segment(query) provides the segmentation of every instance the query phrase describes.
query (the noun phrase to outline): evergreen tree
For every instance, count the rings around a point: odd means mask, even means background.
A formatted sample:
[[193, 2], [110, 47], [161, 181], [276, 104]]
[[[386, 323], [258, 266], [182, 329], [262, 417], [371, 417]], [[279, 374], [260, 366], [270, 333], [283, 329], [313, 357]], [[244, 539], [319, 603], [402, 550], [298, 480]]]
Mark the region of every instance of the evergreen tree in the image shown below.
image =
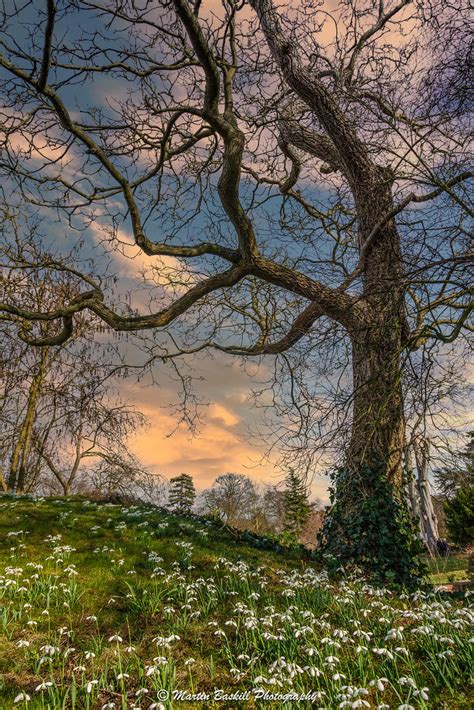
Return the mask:
[[183, 473], [178, 476], [170, 479], [169, 506], [179, 513], [189, 513], [194, 503], [196, 497], [196, 493], [192, 476], [185, 473]]
[[454, 497], [461, 488], [467, 486], [474, 486], [474, 431], [468, 432], [469, 440], [463, 452], [458, 452], [455, 462], [451, 466], [440, 469], [434, 471], [434, 478], [436, 486], [442, 496], [449, 499]]
[[284, 493], [284, 522], [285, 531], [289, 533], [296, 538], [299, 536], [310, 515], [311, 509], [308, 499], [306, 487], [301, 478], [293, 469], [290, 469], [285, 479], [286, 485]]
[[446, 524], [450, 538], [454, 542], [462, 545], [474, 543], [474, 486], [464, 486], [458, 490], [454, 498], [445, 502]]

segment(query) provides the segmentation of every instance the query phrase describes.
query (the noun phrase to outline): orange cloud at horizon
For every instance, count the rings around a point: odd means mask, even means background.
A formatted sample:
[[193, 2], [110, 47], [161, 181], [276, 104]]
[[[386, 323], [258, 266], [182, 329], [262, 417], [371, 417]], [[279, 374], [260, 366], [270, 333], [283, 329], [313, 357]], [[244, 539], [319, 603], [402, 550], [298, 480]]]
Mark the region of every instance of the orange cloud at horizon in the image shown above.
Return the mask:
[[[136, 406], [149, 419], [149, 427], [139, 431], [130, 438], [129, 445], [146, 469], [167, 479], [184, 472], [192, 475], [197, 489], [202, 490], [211, 486], [216, 478], [223, 473], [232, 472], [246, 475], [256, 483], [275, 485], [283, 481], [284, 473], [275, 462], [265, 456], [262, 443], [252, 441], [249, 435], [253, 419], [257, 425], [258, 413], [247, 401], [252, 381], [237, 368], [220, 363], [220, 368], [214, 368], [214, 377], [208, 370], [205, 374], [208, 387], [213, 399], [203, 411], [203, 418], [196, 434], [192, 435], [185, 424], [177, 425], [177, 418], [167, 406], [171, 391], [152, 386], [141, 387], [128, 385], [122, 386], [122, 393], [127, 402]], [[316, 475], [311, 487], [311, 497], [327, 501], [327, 479]]]

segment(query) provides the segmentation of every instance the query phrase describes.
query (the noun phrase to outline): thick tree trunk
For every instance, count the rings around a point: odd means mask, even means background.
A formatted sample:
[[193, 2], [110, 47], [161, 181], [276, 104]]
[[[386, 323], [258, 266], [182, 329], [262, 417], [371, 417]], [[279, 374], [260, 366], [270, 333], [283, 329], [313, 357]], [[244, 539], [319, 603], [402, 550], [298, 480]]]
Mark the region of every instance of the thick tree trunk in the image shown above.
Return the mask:
[[403, 449], [405, 437], [403, 398], [400, 373], [400, 358], [401, 342], [396, 330], [387, 323], [381, 327], [354, 334], [352, 339], [353, 381], [353, 423], [348, 458], [349, 467], [356, 470], [365, 465], [383, 462], [387, 468], [388, 478], [396, 488], [401, 488], [403, 479]]
[[389, 480], [397, 489], [401, 489], [403, 480], [404, 412], [401, 376], [401, 358], [405, 330], [400, 239], [394, 220], [383, 221], [393, 208], [392, 184], [393, 176], [385, 169], [373, 166], [365, 183], [352, 185], [358, 217], [360, 255], [363, 260], [363, 295], [366, 306], [366, 322], [364, 327], [357, 326], [351, 334], [353, 369], [353, 426], [348, 458], [350, 468], [382, 461], [386, 466]]

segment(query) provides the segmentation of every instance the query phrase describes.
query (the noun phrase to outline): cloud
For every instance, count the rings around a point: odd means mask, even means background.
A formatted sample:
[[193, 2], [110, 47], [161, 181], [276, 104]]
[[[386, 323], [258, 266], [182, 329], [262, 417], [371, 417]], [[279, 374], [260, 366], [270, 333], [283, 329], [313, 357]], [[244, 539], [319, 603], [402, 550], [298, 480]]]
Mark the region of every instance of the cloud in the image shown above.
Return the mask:
[[[159, 385], [136, 386], [128, 382], [121, 383], [122, 395], [127, 401], [134, 404], [149, 418], [150, 427], [135, 434], [130, 440], [130, 447], [148, 469], [169, 478], [184, 472], [193, 476], [197, 488], [201, 490], [212, 485], [217, 476], [227, 472], [247, 474], [255, 482], [275, 485], [282, 482], [285, 473], [277, 466], [278, 450], [272, 458], [266, 458], [263, 443], [250, 435], [261, 425], [261, 412], [250, 404], [249, 397], [254, 379], [245, 373], [237, 362], [229, 362], [229, 358], [219, 356], [211, 360], [203, 358], [196, 373], [204, 378], [197, 393], [202, 397], [205, 392], [210, 404], [202, 410], [203, 418], [197, 434], [193, 437], [185, 425], [177, 426], [177, 419], [167, 406], [170, 401], [177, 401], [177, 388], [158, 373]], [[327, 480], [321, 476], [316, 476], [311, 488], [312, 496], [327, 501]]]

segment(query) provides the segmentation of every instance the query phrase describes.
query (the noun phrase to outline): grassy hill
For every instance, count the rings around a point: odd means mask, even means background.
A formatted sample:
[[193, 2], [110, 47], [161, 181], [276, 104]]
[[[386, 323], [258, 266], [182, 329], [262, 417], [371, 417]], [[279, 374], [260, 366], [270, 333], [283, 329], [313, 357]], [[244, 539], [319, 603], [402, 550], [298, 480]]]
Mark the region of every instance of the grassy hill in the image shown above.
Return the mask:
[[[308, 694], [298, 708], [471, 708], [473, 704], [473, 611], [469, 596], [456, 600], [435, 595], [395, 596], [355, 580], [333, 582], [301, 555], [262, 550], [199, 518], [182, 518], [151, 508], [101, 504], [72, 499], [29, 500], [0, 497], [0, 604], [3, 610], [0, 637], [0, 708], [58, 709], [67, 708], [163, 709], [174, 708], [295, 708], [293, 694]], [[229, 697], [220, 700], [218, 689]], [[195, 695], [193, 704], [185, 695]]]

